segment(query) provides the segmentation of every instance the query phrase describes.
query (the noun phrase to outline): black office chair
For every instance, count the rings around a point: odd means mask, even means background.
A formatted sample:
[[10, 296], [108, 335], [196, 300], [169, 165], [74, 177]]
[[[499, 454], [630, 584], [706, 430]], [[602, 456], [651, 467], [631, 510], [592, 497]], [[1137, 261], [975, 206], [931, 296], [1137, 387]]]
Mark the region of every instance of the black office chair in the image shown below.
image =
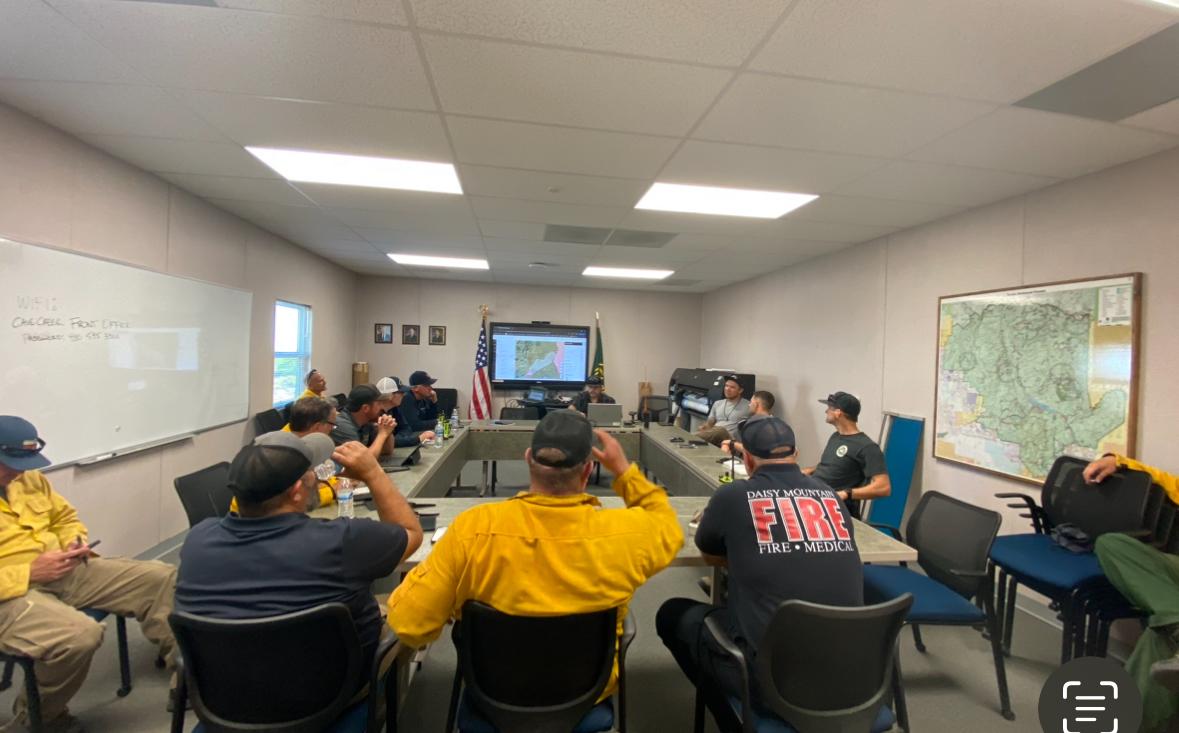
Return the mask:
[[[334, 402], [336, 407], [339, 409], [343, 409], [347, 403], [347, 395], [344, 393], [339, 393], [331, 396], [331, 398]], [[397, 377], [392, 378], [397, 382]], [[398, 384], [400, 386], [399, 381]]]
[[929, 491], [923, 495], [906, 526], [906, 542], [918, 551], [918, 562], [924, 575], [902, 566], [868, 565], [864, 566], [865, 602], [877, 602], [912, 593], [913, 603], [906, 620], [911, 627], [917, 649], [924, 653], [925, 647], [920, 634], [920, 625], [969, 626], [981, 630], [990, 642], [998, 687], [1001, 715], [1008, 720], [1015, 719], [1010, 703], [991, 578], [988, 568], [988, 555], [1001, 523], [1001, 516], [996, 512], [972, 505], [936, 491]]
[[644, 398], [640, 397], [640, 409], [638, 413], [638, 417], [640, 421], [648, 420], [660, 424], [664, 424], [670, 414], [671, 404], [669, 397], [653, 395]]
[[438, 396], [437, 405], [440, 415], [450, 416], [457, 407], [458, 401], [458, 393], [456, 388], [436, 388], [435, 391]]
[[[589, 733], [613, 730], [625, 733], [625, 655], [636, 631], [630, 615], [626, 616], [622, 638], [617, 636], [617, 609], [561, 616], [538, 617], [509, 615], [477, 601], [468, 601], [463, 605], [461, 621], [455, 623], [452, 635], [458, 656], [446, 731], [465, 733], [491, 733], [527, 730], [533, 733]], [[611, 700], [596, 702], [608, 684], [618, 649], [618, 710], [616, 714]]]
[[[714, 652], [732, 659], [740, 671], [742, 684], [739, 698], [730, 698], [730, 704], [741, 720], [744, 733], [766, 730], [781, 732], [799, 730], [809, 733], [864, 733], [888, 730], [896, 721], [887, 704], [891, 687], [896, 691], [898, 708], [904, 705], [896, 665], [896, 640], [913, 600], [908, 594], [880, 604], [860, 607], [834, 607], [793, 600], [780, 604], [766, 629], [754, 662], [752, 684], [745, 655], [714, 617], [706, 619], [703, 639]], [[695, 733], [704, 731], [704, 705], [702, 696], [696, 692]], [[753, 701], [753, 683], [759, 693], [756, 705]]]
[[286, 425], [286, 421], [278, 410], [274, 408], [257, 413], [254, 418], [256, 433], [260, 435], [280, 430]]
[[[523, 406], [525, 407], [502, 407], [500, 411], [499, 420], [540, 420], [540, 413], [537, 407]], [[491, 479], [490, 492], [492, 496], [496, 495], [497, 475], [497, 462], [492, 460], [491, 473]]]
[[228, 512], [232, 498], [232, 494], [228, 487], [229, 462], [221, 462], [192, 473], [181, 476], [174, 479], [174, 486], [187, 516], [190, 528], [206, 518], [225, 516]]
[[[397, 707], [396, 672], [380, 673], [381, 660], [391, 653], [398, 640], [391, 633], [384, 637], [371, 663], [363, 659], [360, 642], [347, 605], [331, 603], [297, 612], [265, 618], [238, 620], [212, 619], [175, 611], [168, 617], [181, 653], [181, 672], [171, 726], [172, 733], [183, 733], [186, 702], [208, 730], [220, 733], [320, 733], [325, 730], [374, 733], [382, 729], [376, 703], [382, 695], [386, 704], [385, 731], [396, 731]], [[367, 700], [349, 707], [349, 702], [367, 681], [370, 690]]]

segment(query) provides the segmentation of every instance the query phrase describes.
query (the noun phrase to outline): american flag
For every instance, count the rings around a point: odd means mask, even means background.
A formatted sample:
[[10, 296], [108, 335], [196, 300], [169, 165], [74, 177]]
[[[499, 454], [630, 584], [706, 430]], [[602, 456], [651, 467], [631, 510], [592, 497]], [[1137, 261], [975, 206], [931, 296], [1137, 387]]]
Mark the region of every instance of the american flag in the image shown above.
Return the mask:
[[486, 321], [484, 320], [481, 326], [476, 353], [472, 389], [472, 397], [469, 407], [468, 419], [489, 419], [491, 415], [491, 393], [488, 375], [488, 347], [486, 333]]

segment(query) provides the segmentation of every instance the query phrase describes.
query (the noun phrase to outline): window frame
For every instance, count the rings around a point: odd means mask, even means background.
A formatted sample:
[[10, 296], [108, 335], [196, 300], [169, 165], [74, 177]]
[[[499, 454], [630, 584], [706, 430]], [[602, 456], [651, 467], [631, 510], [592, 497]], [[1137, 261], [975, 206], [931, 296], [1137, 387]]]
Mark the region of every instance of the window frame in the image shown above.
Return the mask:
[[[283, 407], [298, 398], [302, 391], [299, 387], [311, 367], [312, 351], [312, 330], [313, 315], [312, 306], [276, 298], [272, 315], [272, 337], [277, 337], [278, 308], [283, 307], [293, 309], [298, 313], [298, 333], [296, 337], [296, 352], [281, 352], [276, 350], [275, 338], [272, 338], [273, 361], [272, 366], [272, 407], [277, 408]], [[279, 399], [277, 391], [278, 360], [293, 358], [300, 361], [295, 376], [295, 385], [291, 397], [283, 397]]]

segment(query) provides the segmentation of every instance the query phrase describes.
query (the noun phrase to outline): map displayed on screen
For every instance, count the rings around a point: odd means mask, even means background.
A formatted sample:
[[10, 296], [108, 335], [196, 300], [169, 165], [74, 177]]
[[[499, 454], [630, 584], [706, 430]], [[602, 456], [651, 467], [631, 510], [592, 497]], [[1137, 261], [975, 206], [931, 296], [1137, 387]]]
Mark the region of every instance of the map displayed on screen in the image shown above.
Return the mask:
[[575, 327], [493, 324], [491, 337], [493, 357], [491, 378], [493, 382], [554, 382], [583, 383], [586, 377], [588, 344], [588, 328]]

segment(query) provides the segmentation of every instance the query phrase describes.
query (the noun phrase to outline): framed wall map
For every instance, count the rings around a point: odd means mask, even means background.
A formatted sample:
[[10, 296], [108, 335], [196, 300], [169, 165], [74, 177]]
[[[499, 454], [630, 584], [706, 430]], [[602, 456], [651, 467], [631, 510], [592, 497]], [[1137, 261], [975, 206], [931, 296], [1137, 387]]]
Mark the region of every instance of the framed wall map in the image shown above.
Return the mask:
[[1110, 452], [1133, 455], [1136, 430], [1137, 371], [1141, 274], [1137, 273], [1093, 279], [1053, 283], [941, 297], [939, 304], [933, 457], [1041, 484], [1056, 457], [1065, 454], [1088, 458]]

